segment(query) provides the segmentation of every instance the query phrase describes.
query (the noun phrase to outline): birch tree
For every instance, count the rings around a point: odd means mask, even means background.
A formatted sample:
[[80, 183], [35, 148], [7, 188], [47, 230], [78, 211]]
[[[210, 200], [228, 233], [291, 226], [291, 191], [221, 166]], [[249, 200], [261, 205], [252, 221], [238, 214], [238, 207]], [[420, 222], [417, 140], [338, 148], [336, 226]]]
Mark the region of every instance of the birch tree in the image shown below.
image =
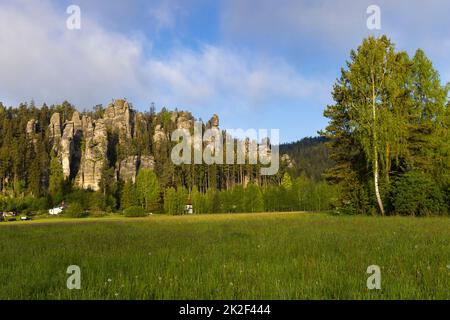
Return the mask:
[[[379, 38], [368, 37], [356, 51], [351, 50], [350, 60], [347, 64], [347, 69], [342, 69], [340, 78], [334, 88], [334, 94], [336, 104], [327, 108], [325, 115], [333, 120], [324, 135], [333, 138], [337, 136], [346, 138], [342, 142], [352, 144], [355, 150], [360, 150], [368, 168], [372, 176], [375, 199], [380, 213], [384, 216], [385, 210], [380, 183], [380, 177], [383, 172], [385, 179], [388, 184], [391, 164], [391, 160], [399, 157], [404, 151], [405, 142], [407, 138], [406, 120], [409, 100], [408, 77], [410, 61], [406, 53], [402, 52], [396, 53], [393, 45], [387, 37], [383, 36]], [[344, 130], [346, 133], [337, 133]]]

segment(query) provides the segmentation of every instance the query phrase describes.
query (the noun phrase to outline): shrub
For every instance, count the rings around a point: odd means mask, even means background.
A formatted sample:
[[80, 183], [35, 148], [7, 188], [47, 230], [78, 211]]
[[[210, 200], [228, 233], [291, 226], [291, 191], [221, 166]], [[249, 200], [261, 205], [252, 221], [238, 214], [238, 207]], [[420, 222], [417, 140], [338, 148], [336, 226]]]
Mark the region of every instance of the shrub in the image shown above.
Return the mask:
[[139, 206], [132, 206], [123, 210], [123, 214], [127, 217], [142, 217], [147, 215], [146, 211], [141, 207]]
[[82, 218], [87, 216], [88, 214], [84, 208], [78, 203], [72, 203], [68, 208], [64, 210], [64, 215], [73, 218]]
[[396, 180], [394, 184], [391, 198], [393, 207], [396, 213], [404, 215], [415, 215], [419, 216], [445, 213], [447, 209], [445, 204], [444, 195], [440, 188], [432, 178], [421, 172], [413, 171], [402, 175]]

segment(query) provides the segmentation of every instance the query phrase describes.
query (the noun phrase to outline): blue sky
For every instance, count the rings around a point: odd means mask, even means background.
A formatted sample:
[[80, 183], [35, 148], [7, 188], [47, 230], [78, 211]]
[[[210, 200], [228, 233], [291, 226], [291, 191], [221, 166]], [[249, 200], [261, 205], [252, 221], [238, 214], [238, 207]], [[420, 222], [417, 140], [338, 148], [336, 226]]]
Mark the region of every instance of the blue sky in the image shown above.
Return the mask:
[[[366, 35], [386, 34], [397, 44], [397, 48], [413, 54], [415, 49], [422, 47], [440, 72], [442, 82], [450, 81], [450, 18], [450, 2], [445, 0], [377, 1], [322, 0], [312, 1], [225, 0], [221, 1], [193, 0], [153, 0], [149, 1], [89, 0], [38, 1], [30, 0], [0, 0], [0, 100], [7, 106], [34, 99], [38, 105], [45, 101], [49, 104], [59, 103], [66, 99], [82, 109], [110, 102], [112, 98], [125, 97], [139, 110], [146, 110], [153, 101], [157, 108], [164, 107], [190, 110], [196, 117], [208, 120], [214, 112], [219, 115], [221, 128], [279, 128], [282, 143], [314, 135], [327, 124], [322, 114], [325, 107], [331, 101], [331, 88], [351, 49], [356, 48]], [[381, 31], [371, 31], [366, 28], [367, 6], [377, 4], [381, 10]], [[81, 8], [81, 30], [66, 29], [66, 7], [73, 4]]]

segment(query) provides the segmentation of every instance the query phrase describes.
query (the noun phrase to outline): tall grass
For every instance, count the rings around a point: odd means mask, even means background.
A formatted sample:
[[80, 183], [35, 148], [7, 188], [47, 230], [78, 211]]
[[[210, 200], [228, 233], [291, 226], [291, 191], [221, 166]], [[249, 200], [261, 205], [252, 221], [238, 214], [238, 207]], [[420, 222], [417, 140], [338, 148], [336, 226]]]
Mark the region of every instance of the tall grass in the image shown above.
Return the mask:
[[[0, 224], [0, 299], [408, 299], [450, 299], [450, 219], [446, 218], [360, 217], [338, 217], [321, 214], [288, 213], [282, 214], [266, 214], [211, 215], [171, 217], [157, 215], [146, 218], [66, 220], [60, 222], [21, 222]], [[373, 263], [381, 267], [382, 290], [367, 290], [367, 267]], [[81, 269], [81, 290], [66, 289], [66, 270], [69, 265], [78, 265]]]

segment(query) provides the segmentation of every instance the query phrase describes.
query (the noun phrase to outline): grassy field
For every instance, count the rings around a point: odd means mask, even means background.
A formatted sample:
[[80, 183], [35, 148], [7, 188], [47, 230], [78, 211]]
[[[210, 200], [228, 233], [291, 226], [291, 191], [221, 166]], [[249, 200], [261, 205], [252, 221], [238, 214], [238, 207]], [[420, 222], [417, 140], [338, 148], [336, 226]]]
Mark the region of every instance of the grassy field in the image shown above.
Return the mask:
[[[0, 223], [0, 299], [399, 299], [450, 299], [450, 218], [363, 217], [337, 217], [323, 214], [291, 213], [182, 216], [151, 216], [147, 218], [92, 218], [76, 220], [58, 219], [24, 222]], [[368, 266], [373, 264], [381, 266], [382, 290], [368, 290], [366, 286]], [[66, 289], [66, 270], [69, 265], [78, 265], [81, 269], [81, 290]]]

